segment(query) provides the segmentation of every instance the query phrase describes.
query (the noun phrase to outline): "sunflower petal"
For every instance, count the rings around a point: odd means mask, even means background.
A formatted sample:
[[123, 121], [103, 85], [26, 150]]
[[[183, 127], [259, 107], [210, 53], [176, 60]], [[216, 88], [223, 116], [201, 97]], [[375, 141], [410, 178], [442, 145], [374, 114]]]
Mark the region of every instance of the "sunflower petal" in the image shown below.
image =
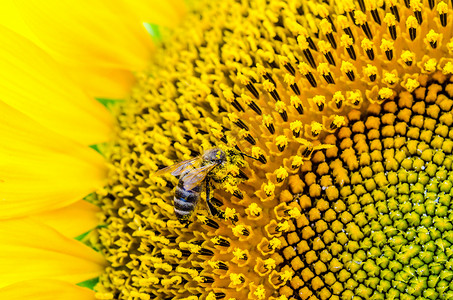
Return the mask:
[[103, 186], [106, 170], [102, 156], [92, 149], [74, 142], [48, 130], [29, 118], [4, 103], [0, 102], [0, 218], [20, 217], [63, 207], [79, 200], [88, 194]]
[[0, 24], [13, 31], [27, 37], [30, 40], [37, 44], [40, 42], [39, 40], [30, 29], [23, 18], [22, 18], [21, 14], [16, 5], [13, 1], [0, 1]]
[[135, 76], [128, 70], [90, 66], [75, 66], [73, 67], [67, 67], [67, 70], [72, 79], [84, 90], [91, 95], [109, 99], [124, 99], [128, 94], [132, 86], [135, 82]]
[[48, 1], [30, 0], [21, 0], [16, 2], [23, 18], [32, 30], [57, 60], [65, 65], [74, 66], [81, 65], [88, 66], [109, 67], [122, 69], [137, 70], [143, 68], [148, 62], [153, 44], [143, 25], [135, 18], [127, 16], [131, 14], [120, 15], [114, 12], [100, 0], [65, 1], [53, 0]]
[[[137, 16], [127, 9], [115, 12], [102, 0], [90, 1], [86, 0], [78, 1], [49, 1], [28, 0], [16, 2], [19, 13], [29, 28], [24, 30], [19, 21], [17, 27], [26, 37], [31, 39], [50, 54], [59, 63], [64, 66], [69, 75], [80, 87], [87, 88], [86, 92], [93, 97], [110, 98], [124, 98], [130, 88], [132, 71], [142, 70], [147, 66], [154, 47], [152, 40]], [[95, 83], [91, 82], [92, 77], [99, 79], [106, 76], [110, 78], [103, 81], [113, 82], [114, 90], [109, 89], [112, 85], [99, 85], [92, 88]], [[128, 74], [120, 74], [118, 70], [127, 70]], [[85, 72], [93, 75], [79, 76]]]
[[40, 279], [38, 280], [30, 280], [16, 283], [0, 289], [0, 299], [17, 300], [29, 299], [38, 300], [53, 300], [57, 299], [74, 300], [95, 300], [95, 292], [87, 288], [83, 288], [63, 281], [46, 279]]
[[2, 251], [0, 258], [0, 268], [8, 271], [0, 272], [0, 288], [19, 282], [27, 280], [44, 278], [49, 279], [57, 279], [72, 283], [77, 283], [98, 276], [104, 267], [104, 260], [102, 255], [78, 241], [65, 237], [50, 227], [27, 218], [21, 218], [17, 219], [0, 221], [0, 247]]
[[79, 201], [62, 208], [33, 215], [31, 218], [49, 226], [68, 237], [76, 237], [90, 230], [98, 225], [99, 221], [96, 215], [100, 210], [97, 206], [90, 203], [84, 200]]
[[84, 144], [93, 144], [108, 140], [112, 123], [111, 117], [107, 110], [100, 104], [86, 95], [67, 78], [52, 59], [40, 49], [29, 41], [4, 27], [0, 27], [0, 76], [0, 99], [40, 123], [44, 126]]
[[76, 83], [92, 96], [96, 97], [117, 99], [126, 97], [132, 82], [132, 71], [142, 70], [147, 66], [153, 47], [152, 40], [142, 24], [144, 22], [171, 27], [175, 26], [185, 12], [186, 5], [183, 0], [160, 1], [156, 0], [146, 1], [101, 0], [91, 1], [49, 1], [28, 0], [11, 2], [7, 1], [0, 3], [0, 24], [26, 37], [53, 55], [56, 60], [64, 66], [65, 70]]
[[104, 2], [110, 9], [114, 9], [117, 13], [123, 16], [127, 13], [129, 13], [131, 18], [136, 18], [141, 22], [145, 22], [167, 27], [175, 27], [186, 11], [186, 5], [184, 1], [180, 0], [172, 0], [162, 1], [158, 0], [144, 1], [135, 1], [113, 0], [104, 0]]

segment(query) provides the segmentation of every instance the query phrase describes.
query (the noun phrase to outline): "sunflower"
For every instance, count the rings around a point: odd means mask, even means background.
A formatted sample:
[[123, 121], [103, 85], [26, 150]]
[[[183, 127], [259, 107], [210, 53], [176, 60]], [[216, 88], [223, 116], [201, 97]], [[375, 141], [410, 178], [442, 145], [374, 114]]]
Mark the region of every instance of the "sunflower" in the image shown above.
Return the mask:
[[[116, 120], [112, 143], [101, 149], [108, 162], [107, 171], [99, 158], [83, 146], [106, 140], [111, 124], [101, 108], [84, 110], [89, 115], [79, 118], [94, 136], [88, 141], [75, 139], [86, 135], [55, 126], [57, 119], [34, 117], [33, 112], [42, 107], [19, 106], [21, 96], [5, 105], [7, 130], [16, 130], [12, 137], [34, 138], [39, 147], [26, 147], [30, 157], [41, 164], [33, 172], [46, 170], [58, 162], [56, 169], [26, 177], [41, 187], [44, 174], [62, 190], [69, 205], [103, 184], [104, 172], [108, 172], [106, 185], [91, 198], [100, 210], [99, 239], [92, 244], [104, 256], [70, 239], [87, 252], [68, 245], [60, 246], [78, 257], [90, 258], [87, 266], [64, 256], [64, 265], [79, 269], [64, 272], [75, 276], [65, 281], [55, 275], [41, 275], [7, 283], [6, 292], [25, 286], [38, 288], [59, 287], [60, 291], [72, 293], [69, 287], [92, 297], [93, 293], [69, 284], [88, 279], [103, 271], [95, 288], [97, 299], [404, 299], [449, 299], [453, 297], [453, 233], [451, 201], [453, 182], [453, 133], [452, 34], [451, 3], [440, 1], [290, 1], [230, 0], [213, 3], [207, 0], [192, 3], [183, 24], [172, 30], [160, 30], [164, 37], [153, 58], [142, 60], [121, 51], [120, 44], [141, 52], [133, 42], [102, 44], [114, 52], [109, 56], [94, 54], [86, 64], [76, 63], [90, 47], [84, 42], [73, 48], [65, 47], [67, 41], [56, 39], [52, 29], [32, 36], [20, 30], [68, 71], [68, 77], [90, 95], [97, 95], [104, 86], [83, 75], [87, 71], [106, 82], [130, 82], [122, 71], [135, 70], [149, 62], [148, 70], [135, 74], [137, 83], [125, 102], [111, 107]], [[176, 219], [173, 202], [174, 190], [186, 177], [152, 176], [159, 169], [197, 157], [216, 147], [226, 152], [225, 162], [211, 170], [198, 184], [212, 188], [196, 192], [198, 201], [189, 218]], [[14, 212], [8, 228], [24, 228], [23, 235], [58, 213], [48, 212], [57, 208], [63, 217], [75, 209], [54, 200], [63, 198], [25, 189], [29, 195], [47, 199], [45, 208], [19, 204], [7, 212]], [[20, 177], [11, 169], [30, 171], [32, 163], [23, 160], [20, 146], [9, 150], [6, 155], [21, 155], [16, 167], [8, 168], [4, 183]], [[109, 12], [141, 19], [150, 6], [133, 6], [135, 14], [118, 2]], [[45, 240], [54, 235], [43, 231], [37, 240], [45, 250], [56, 242]], [[41, 137], [41, 121], [52, 140], [59, 138], [58, 147]], [[33, 29], [42, 22], [33, 22], [32, 14], [22, 13]], [[104, 97], [115, 98], [125, 95], [112, 88]], [[33, 121], [23, 122], [14, 112], [18, 109]], [[46, 160], [35, 158], [38, 152], [55, 153]], [[63, 29], [75, 30], [73, 24], [64, 18]], [[76, 209], [91, 216], [96, 207]], [[52, 277], [42, 286], [35, 279]], [[56, 16], [45, 8], [46, 20]], [[92, 33], [88, 31], [76, 31], [84, 38]], [[115, 70], [108, 79], [104, 76], [110, 67]], [[68, 148], [75, 152], [62, 159]], [[72, 110], [65, 109], [61, 112], [73, 116]], [[5, 141], [5, 146], [18, 145]]]
[[90, 231], [97, 226], [99, 209], [87, 195], [104, 186], [107, 169], [104, 158], [92, 146], [111, 139], [114, 119], [105, 107], [93, 97], [119, 99], [125, 95], [133, 81], [132, 71], [141, 70], [148, 61], [154, 47], [151, 38], [143, 25], [144, 21], [170, 26], [170, 19], [176, 20], [181, 10], [176, 7], [176, 2], [144, 6], [116, 1], [108, 5], [100, 1], [86, 1], [70, 3], [59, 1], [2, 2], [0, 33], [2, 48], [0, 52], [0, 108], [2, 137], [0, 143], [1, 163], [0, 174], [1, 220], [0, 224], [3, 274], [0, 281], [0, 299], [94, 299], [94, 292], [77, 284], [97, 277], [106, 266], [106, 259], [88, 243], [94, 236]]
[[[196, 3], [181, 26], [165, 39], [148, 71], [142, 74], [128, 101], [118, 109], [118, 140], [106, 153], [109, 160], [109, 182], [100, 200], [105, 226], [99, 230], [101, 248], [109, 264], [98, 285], [99, 297], [125, 299], [378, 299], [451, 298], [453, 228], [451, 223], [452, 161], [452, 63], [451, 4], [441, 1], [336, 1], [233, 1]], [[189, 176], [152, 176], [157, 170], [198, 156], [215, 147], [223, 148], [228, 159], [209, 173], [211, 193], [201, 191], [196, 209], [192, 211], [194, 195], [181, 197], [192, 204], [176, 208], [193, 212], [188, 220], [176, 218], [172, 198]], [[238, 158], [240, 152], [252, 157]]]

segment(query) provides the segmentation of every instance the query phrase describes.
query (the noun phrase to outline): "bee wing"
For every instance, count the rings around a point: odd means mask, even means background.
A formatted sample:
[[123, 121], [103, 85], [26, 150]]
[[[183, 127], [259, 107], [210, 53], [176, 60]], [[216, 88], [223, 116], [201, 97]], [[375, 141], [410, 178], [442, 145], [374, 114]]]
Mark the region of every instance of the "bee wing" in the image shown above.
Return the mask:
[[196, 157], [191, 159], [177, 163], [159, 170], [155, 173], [154, 172], [153, 176], [160, 176], [166, 173], [170, 173], [174, 176], [178, 176], [188, 171], [196, 169], [199, 165], [200, 161], [200, 157]]
[[189, 190], [190, 190], [197, 186], [201, 184], [206, 177], [207, 175], [217, 164], [209, 164], [190, 171], [183, 176], [182, 180], [184, 184], [184, 189]]

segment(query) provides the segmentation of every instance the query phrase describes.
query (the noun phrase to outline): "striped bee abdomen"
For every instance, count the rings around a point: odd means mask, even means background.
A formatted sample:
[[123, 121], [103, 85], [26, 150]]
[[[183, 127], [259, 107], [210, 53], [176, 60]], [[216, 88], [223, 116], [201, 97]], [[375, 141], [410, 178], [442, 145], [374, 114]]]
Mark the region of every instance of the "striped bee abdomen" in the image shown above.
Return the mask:
[[201, 186], [199, 185], [190, 190], [185, 190], [183, 180], [182, 182], [181, 178], [175, 191], [174, 200], [174, 209], [176, 216], [180, 219], [190, 215], [192, 213], [196, 206], [201, 194]]

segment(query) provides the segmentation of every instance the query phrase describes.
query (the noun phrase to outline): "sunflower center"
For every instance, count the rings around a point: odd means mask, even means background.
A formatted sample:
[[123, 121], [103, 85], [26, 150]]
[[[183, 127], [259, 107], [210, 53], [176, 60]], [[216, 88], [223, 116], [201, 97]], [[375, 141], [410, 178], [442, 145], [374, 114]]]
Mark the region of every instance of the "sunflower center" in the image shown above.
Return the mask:
[[[106, 227], [100, 230], [102, 245], [110, 265], [101, 279], [106, 298], [125, 299], [255, 299], [259, 300], [369, 298], [377, 299], [422, 297], [435, 298], [450, 280], [450, 227], [451, 103], [453, 64], [447, 59], [453, 48], [450, 29], [452, 11], [445, 2], [385, 1], [233, 1], [206, 1], [197, 2], [198, 7], [162, 47], [148, 73], [139, 75], [136, 89], [118, 114], [119, 126], [118, 141], [109, 154], [111, 165], [110, 181], [102, 200]], [[152, 177], [158, 169], [191, 159], [219, 146], [240, 151], [256, 159], [244, 158], [245, 165], [233, 163], [222, 171], [233, 179], [212, 188], [212, 203], [222, 211], [220, 217], [211, 215], [207, 209], [203, 191], [190, 223], [182, 223], [175, 217], [173, 199], [180, 177]]]
[[286, 262], [280, 266], [297, 271], [289, 283], [279, 291], [288, 296], [298, 294], [303, 300], [315, 296], [321, 300], [337, 296], [343, 299], [356, 299], [358, 295], [364, 299], [412, 299], [417, 296], [435, 300], [444, 294], [453, 295], [450, 282], [453, 278], [453, 233], [451, 201], [453, 181], [453, 132], [450, 127], [453, 122], [452, 107], [453, 85], [448, 77], [440, 76], [435, 80], [427, 82], [412, 93], [401, 92], [395, 100], [369, 106], [366, 112], [352, 111], [348, 114], [349, 124], [339, 130], [337, 134], [326, 137], [327, 142], [336, 144], [338, 148], [316, 153], [310, 162], [303, 165], [301, 178], [306, 185], [302, 193], [295, 201], [304, 213], [303, 221], [299, 221], [295, 229], [285, 234], [287, 246], [281, 252]]

